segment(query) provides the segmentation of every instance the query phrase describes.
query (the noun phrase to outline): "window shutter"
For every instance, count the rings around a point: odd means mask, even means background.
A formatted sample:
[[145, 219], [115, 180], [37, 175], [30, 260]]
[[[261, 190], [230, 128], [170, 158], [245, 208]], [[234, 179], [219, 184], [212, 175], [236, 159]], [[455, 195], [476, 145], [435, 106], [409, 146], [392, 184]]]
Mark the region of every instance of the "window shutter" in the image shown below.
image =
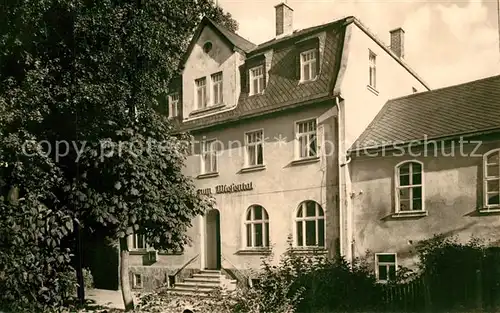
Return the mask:
[[296, 56], [295, 65], [296, 71], [295, 76], [296, 74], [296, 79], [299, 80], [301, 79], [301, 68], [300, 55], [301, 51], [302, 50], [298, 49], [296, 51]]
[[267, 76], [266, 63], [264, 60], [263, 65], [263, 90], [265, 90], [267, 86]]
[[178, 118], [181, 118], [182, 120], [182, 111], [183, 107], [182, 102], [182, 97], [180, 92], [179, 94], [179, 100], [177, 104], [177, 110]]
[[159, 98], [159, 102], [160, 112], [164, 112], [167, 116], [167, 118], [170, 114], [169, 103], [169, 99], [168, 94], [164, 93], [162, 94], [161, 94]]
[[248, 66], [244, 65], [240, 66], [240, 76], [241, 92], [244, 93], [248, 93], [249, 91], [249, 70]]
[[129, 249], [133, 249], [134, 248], [133, 245], [133, 236], [135, 235], [131, 234], [133, 235], [128, 235], [127, 238], [127, 244]]
[[321, 62], [319, 50], [319, 44], [317, 44], [315, 48], [316, 65], [316, 72], [318, 76], [320, 73], [320, 62]]
[[324, 156], [325, 154], [325, 148], [324, 144], [325, 132], [324, 125], [322, 124], [317, 126], [317, 139], [318, 156]]

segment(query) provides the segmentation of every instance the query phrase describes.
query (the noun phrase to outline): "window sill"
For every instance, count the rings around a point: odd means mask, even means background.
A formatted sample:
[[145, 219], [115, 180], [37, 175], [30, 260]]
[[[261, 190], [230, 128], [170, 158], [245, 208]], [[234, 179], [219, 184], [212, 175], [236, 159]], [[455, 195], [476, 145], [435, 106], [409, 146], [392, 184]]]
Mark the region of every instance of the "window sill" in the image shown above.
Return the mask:
[[311, 157], [300, 159], [295, 160], [291, 162], [291, 165], [300, 165], [304, 164], [315, 163], [320, 161], [320, 157], [316, 156], [318, 157]]
[[266, 90], [264, 90], [258, 93], [249, 93], [248, 95], [249, 99], [251, 97], [264, 95], [264, 91]]
[[254, 166], [243, 168], [240, 171], [240, 173], [247, 173], [252, 172], [261, 171], [266, 169], [266, 165], [258, 165]]
[[318, 80], [319, 75], [317, 75], [314, 79], [308, 80], [302, 80], [302, 78], [299, 82], [299, 85], [310, 83], [314, 82]]
[[493, 206], [491, 207], [485, 207], [479, 210], [479, 213], [483, 215], [494, 214], [500, 214], [500, 207], [498, 206]]
[[253, 248], [250, 248], [246, 249], [240, 250], [235, 253], [237, 255], [270, 255], [272, 251], [270, 250], [272, 249], [264, 248], [259, 248], [261, 249], [256, 248], [252, 249]]
[[371, 85], [367, 85], [367, 89], [373, 93], [374, 94], [378, 96], [379, 95], [379, 91], [378, 91], [373, 87]]
[[158, 251], [158, 255], [168, 256], [179, 255], [183, 255], [183, 252], [172, 252], [162, 251]]
[[133, 250], [129, 250], [129, 254], [132, 255], [144, 255], [148, 254], [148, 250], [146, 249], [137, 249]]
[[224, 108], [227, 105], [221, 104], [220, 105], [210, 106], [206, 108], [200, 109], [198, 109], [193, 111], [188, 115], [193, 116], [200, 115], [204, 113], [206, 113], [220, 109]]
[[211, 173], [207, 173], [198, 175], [197, 178], [198, 179], [204, 179], [218, 177], [219, 175], [219, 173], [217, 172], [213, 172]]
[[316, 254], [323, 255], [328, 253], [328, 251], [323, 247], [295, 247], [290, 251], [294, 254]]
[[398, 212], [393, 214], [392, 217], [395, 218], [406, 218], [423, 217], [428, 216], [428, 212], [426, 211], [410, 211], [406, 212]]

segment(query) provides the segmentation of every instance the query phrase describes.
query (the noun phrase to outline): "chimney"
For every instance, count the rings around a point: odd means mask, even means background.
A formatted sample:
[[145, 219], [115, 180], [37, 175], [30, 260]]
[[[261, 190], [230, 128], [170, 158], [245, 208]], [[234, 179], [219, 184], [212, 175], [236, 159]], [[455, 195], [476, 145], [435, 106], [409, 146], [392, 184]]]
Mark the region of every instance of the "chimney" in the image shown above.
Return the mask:
[[391, 31], [390, 30], [391, 42], [390, 47], [393, 52], [400, 58], [404, 58], [404, 31], [402, 28], [398, 28]]
[[289, 35], [293, 33], [293, 9], [285, 3], [282, 3], [275, 6], [276, 16], [276, 37]]

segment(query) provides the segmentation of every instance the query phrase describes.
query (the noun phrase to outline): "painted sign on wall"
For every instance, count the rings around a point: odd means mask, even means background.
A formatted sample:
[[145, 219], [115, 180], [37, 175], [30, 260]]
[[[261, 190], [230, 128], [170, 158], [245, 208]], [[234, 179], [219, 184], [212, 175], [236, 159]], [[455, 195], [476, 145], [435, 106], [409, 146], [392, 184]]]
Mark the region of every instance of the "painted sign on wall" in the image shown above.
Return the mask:
[[198, 189], [197, 191], [199, 194], [210, 195], [214, 193], [216, 194], [231, 193], [253, 190], [253, 184], [254, 183], [250, 182], [249, 183], [245, 183], [225, 185], [218, 185], [213, 188]]

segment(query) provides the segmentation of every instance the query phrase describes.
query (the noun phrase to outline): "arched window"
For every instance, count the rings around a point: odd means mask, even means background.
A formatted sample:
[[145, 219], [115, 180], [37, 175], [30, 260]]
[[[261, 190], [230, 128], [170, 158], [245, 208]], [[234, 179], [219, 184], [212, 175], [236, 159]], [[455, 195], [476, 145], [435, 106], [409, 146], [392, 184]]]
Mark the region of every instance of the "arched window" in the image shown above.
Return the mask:
[[486, 208], [499, 207], [500, 205], [500, 201], [499, 197], [500, 193], [500, 149], [495, 149], [485, 154], [483, 162], [484, 166], [484, 176], [483, 174], [484, 182], [484, 205]]
[[396, 213], [415, 212], [420, 212], [425, 211], [424, 205], [423, 180], [423, 164], [417, 161], [407, 161], [396, 166], [396, 179], [395, 183], [396, 189], [395, 196], [396, 194]]
[[246, 246], [249, 248], [260, 248], [269, 247], [269, 217], [267, 212], [262, 206], [258, 205], [253, 205], [248, 209], [245, 222], [246, 228]]
[[325, 225], [324, 212], [321, 206], [317, 203], [313, 201], [303, 201], [298, 208], [296, 218], [296, 245], [299, 247], [325, 247]]

